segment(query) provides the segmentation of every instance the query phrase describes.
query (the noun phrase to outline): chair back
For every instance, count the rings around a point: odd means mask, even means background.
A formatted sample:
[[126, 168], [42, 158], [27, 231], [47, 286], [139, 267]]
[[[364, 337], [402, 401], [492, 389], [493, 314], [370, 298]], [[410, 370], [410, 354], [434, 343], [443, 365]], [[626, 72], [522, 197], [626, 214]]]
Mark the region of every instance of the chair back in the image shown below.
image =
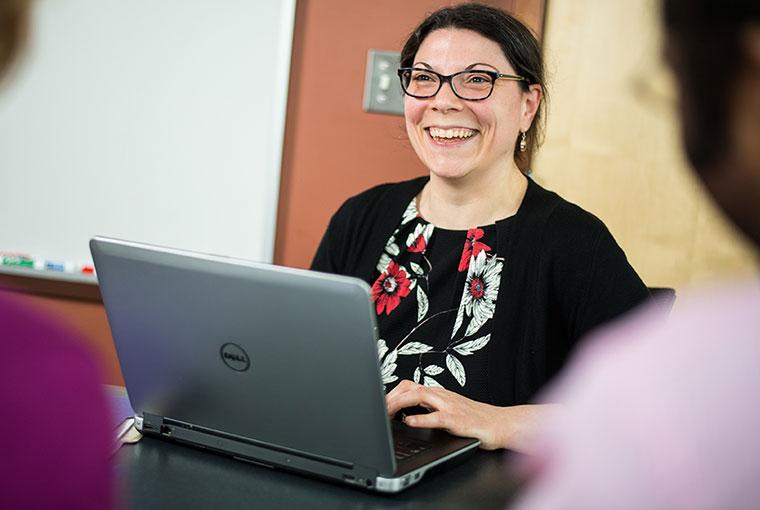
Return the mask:
[[656, 305], [661, 307], [669, 314], [672, 309], [676, 298], [676, 292], [674, 288], [662, 287], [648, 287], [650, 294]]

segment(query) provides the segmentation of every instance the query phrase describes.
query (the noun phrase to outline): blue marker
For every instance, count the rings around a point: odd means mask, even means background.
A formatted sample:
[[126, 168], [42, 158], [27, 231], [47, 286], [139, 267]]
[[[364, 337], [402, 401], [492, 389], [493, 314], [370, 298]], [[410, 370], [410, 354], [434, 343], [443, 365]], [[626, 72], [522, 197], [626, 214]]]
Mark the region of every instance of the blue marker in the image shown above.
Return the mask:
[[63, 272], [65, 271], [65, 264], [61, 262], [46, 261], [45, 268], [47, 270]]

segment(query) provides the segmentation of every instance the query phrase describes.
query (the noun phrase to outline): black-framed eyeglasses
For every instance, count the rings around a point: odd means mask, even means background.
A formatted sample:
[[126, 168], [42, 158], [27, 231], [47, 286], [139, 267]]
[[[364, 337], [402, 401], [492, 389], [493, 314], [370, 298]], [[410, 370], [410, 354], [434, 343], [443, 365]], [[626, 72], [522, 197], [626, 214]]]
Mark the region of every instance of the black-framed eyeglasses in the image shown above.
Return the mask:
[[467, 70], [448, 75], [444, 75], [425, 68], [399, 68], [398, 73], [404, 93], [412, 97], [420, 99], [432, 98], [439, 92], [444, 83], [448, 82], [456, 96], [463, 100], [476, 101], [487, 99], [491, 94], [497, 80], [504, 79], [528, 83], [528, 79], [522, 76], [505, 74], [489, 70]]

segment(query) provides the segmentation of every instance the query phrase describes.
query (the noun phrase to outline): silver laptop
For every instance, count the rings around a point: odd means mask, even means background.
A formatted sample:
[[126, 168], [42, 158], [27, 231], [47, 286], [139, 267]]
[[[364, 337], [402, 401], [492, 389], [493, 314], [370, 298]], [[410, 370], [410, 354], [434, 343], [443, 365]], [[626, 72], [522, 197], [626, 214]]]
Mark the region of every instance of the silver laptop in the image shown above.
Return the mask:
[[99, 237], [89, 241], [101, 291], [131, 405], [137, 414], [136, 422], [141, 432], [227, 454], [252, 463], [306, 473], [382, 492], [397, 492], [419, 481], [428, 470], [479, 446], [476, 439], [458, 438], [441, 431], [413, 429], [387, 417], [377, 349], [377, 330], [368, 284], [357, 279]]

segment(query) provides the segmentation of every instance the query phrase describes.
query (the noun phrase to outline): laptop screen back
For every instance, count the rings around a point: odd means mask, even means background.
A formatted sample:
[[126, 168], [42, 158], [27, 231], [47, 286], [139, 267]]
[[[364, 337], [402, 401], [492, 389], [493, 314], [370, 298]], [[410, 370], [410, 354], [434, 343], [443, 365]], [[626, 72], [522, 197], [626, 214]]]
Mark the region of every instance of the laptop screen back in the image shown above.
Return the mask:
[[136, 410], [264, 442], [379, 469], [383, 473], [392, 473], [395, 467], [377, 355], [375, 321], [367, 284], [360, 280], [96, 237], [90, 243], [102, 294], [132, 406]]

